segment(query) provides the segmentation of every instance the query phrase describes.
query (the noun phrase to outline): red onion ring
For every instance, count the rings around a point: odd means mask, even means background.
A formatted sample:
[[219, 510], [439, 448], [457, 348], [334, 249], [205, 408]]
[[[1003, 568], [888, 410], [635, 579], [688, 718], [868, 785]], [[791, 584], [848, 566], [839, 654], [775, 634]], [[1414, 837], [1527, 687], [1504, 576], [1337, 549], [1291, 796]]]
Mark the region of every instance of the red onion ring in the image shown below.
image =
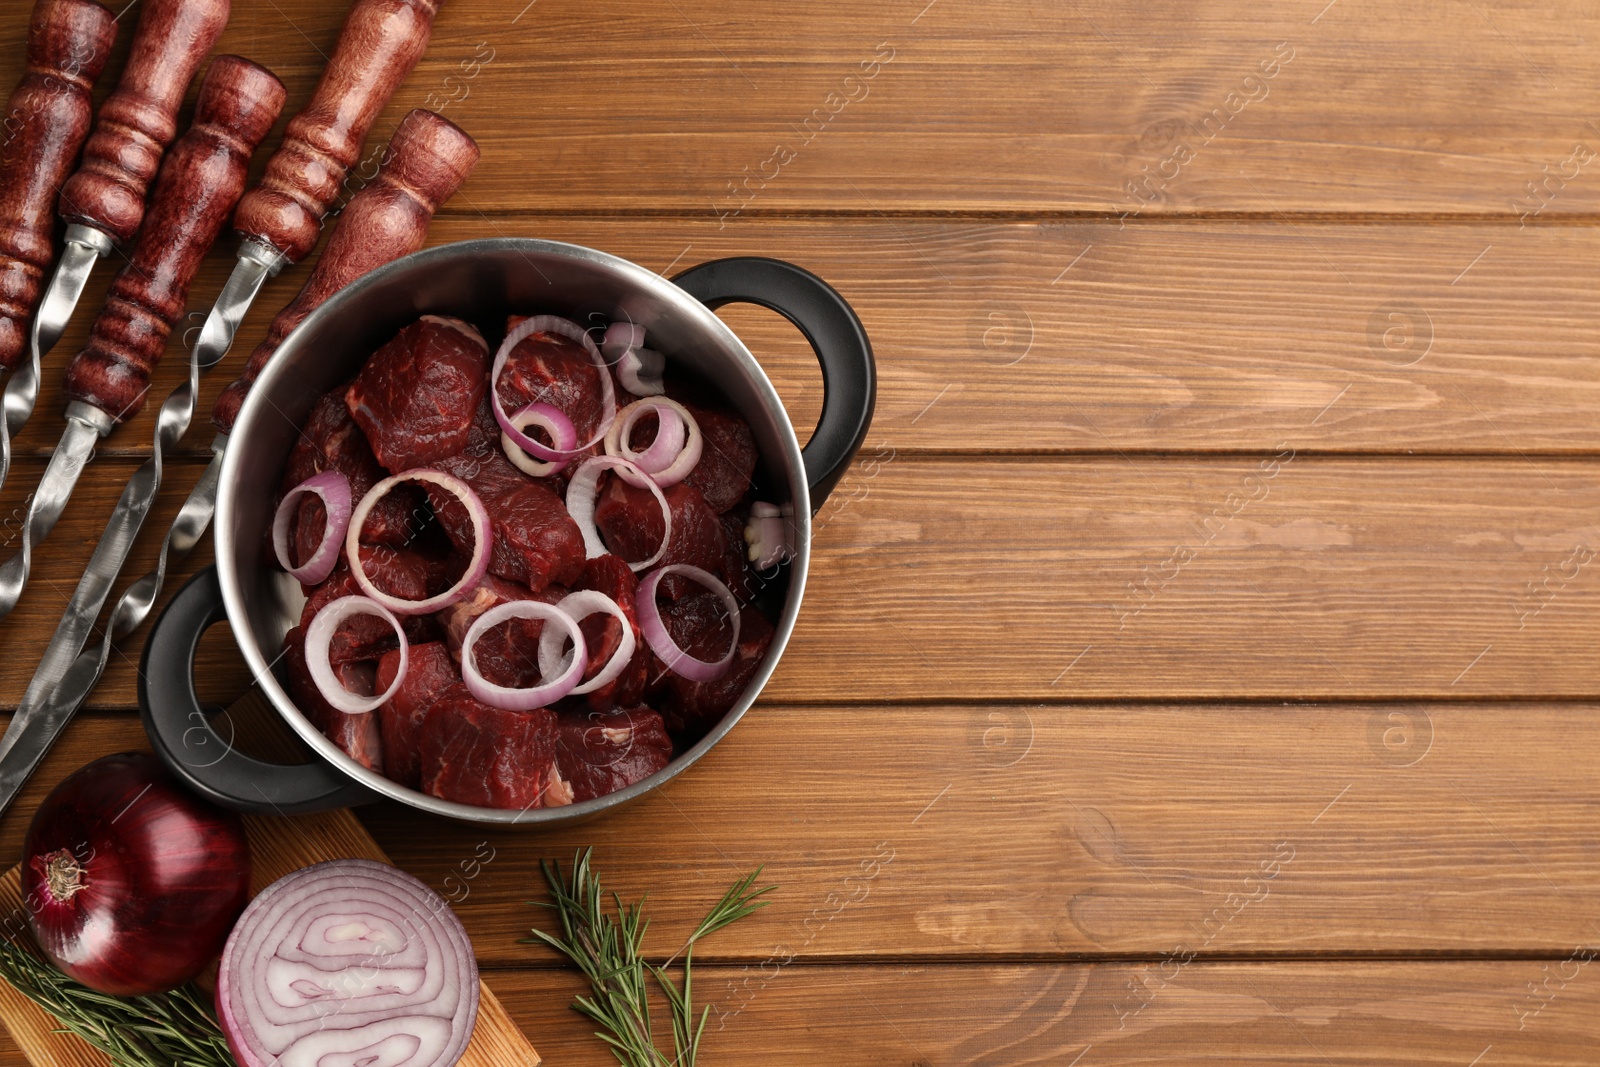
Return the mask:
[[[555, 605], [578, 623], [596, 612], [605, 612], [616, 618], [622, 625], [622, 639], [617, 650], [602, 670], [591, 679], [571, 689], [568, 695], [582, 695], [603, 687], [618, 677], [631, 661], [637, 646], [632, 623], [615, 600], [603, 593], [593, 590], [579, 590], [569, 594]], [[538, 653], [541, 672], [547, 677], [566, 667], [561, 652], [561, 634], [548, 627], [541, 632]]]
[[[586, 331], [577, 324], [567, 319], [551, 315], [540, 315], [524, 320], [509, 332], [496, 354], [490, 373], [489, 394], [493, 413], [503, 432], [520, 448], [538, 459], [552, 461], [569, 459], [591, 447], [602, 439], [616, 416], [616, 402], [609, 369], [604, 357]], [[594, 436], [582, 445], [566, 450], [552, 449], [524, 433], [506, 413], [499, 397], [497, 384], [512, 351], [518, 343], [535, 332], [545, 332], [564, 337], [582, 344], [600, 372], [602, 395], [602, 410], [600, 424]]]
[[[308, 478], [285, 494], [277, 509], [272, 529], [273, 545], [280, 566], [292, 577], [304, 585], [317, 585], [328, 578], [337, 564], [340, 546], [343, 542], [352, 512], [352, 491], [348, 476], [336, 470], [325, 470]], [[310, 492], [321, 498], [326, 512], [326, 520], [322, 538], [315, 552], [299, 567], [293, 566], [289, 543], [289, 527], [300, 495]]]
[[790, 540], [787, 526], [777, 505], [764, 502], [757, 502], [752, 505], [750, 516], [744, 531], [744, 539], [748, 545], [747, 557], [758, 570], [764, 570], [793, 558], [794, 552]]
[[567, 488], [566, 503], [569, 514], [583, 534], [587, 559], [609, 554], [595, 525], [594, 514], [600, 474], [606, 470], [613, 470], [632, 486], [649, 489], [660, 506], [664, 522], [662, 541], [656, 552], [645, 561], [627, 563], [635, 573], [655, 564], [665, 553], [672, 534], [672, 517], [670, 507], [659, 487], [651, 478], [629, 461], [613, 456], [596, 456], [586, 460], [577, 468]]
[[[641, 632], [649, 646], [669, 669], [687, 679], [698, 682], [712, 681], [722, 676], [730, 667], [739, 644], [740, 616], [738, 601], [726, 585], [703, 569], [685, 564], [673, 564], [656, 569], [641, 579], [636, 600]], [[731, 619], [732, 635], [728, 652], [717, 661], [709, 663], [691, 656], [680, 648], [673, 640], [660, 613], [656, 600], [657, 589], [664, 578], [675, 574], [690, 578], [717, 595], [724, 605]]]
[[616, 365], [618, 378], [625, 389], [636, 396], [662, 395], [665, 391], [662, 376], [666, 360], [661, 354], [644, 348], [645, 332], [642, 326], [629, 322], [611, 324], [606, 330], [600, 347], [610, 364]]
[[[550, 436], [554, 452], [570, 451], [576, 443], [577, 433], [570, 419], [558, 409], [548, 404], [534, 402], [523, 407], [510, 417], [512, 424], [522, 432], [532, 423], [544, 428]], [[501, 443], [506, 456], [516, 467], [532, 477], [539, 478], [557, 473], [568, 464], [568, 458], [551, 459], [540, 462], [532, 458], [507, 433], [501, 432]]]
[[634, 351], [643, 346], [645, 339], [645, 332], [643, 327], [631, 322], [615, 322], [607, 326], [600, 344], [600, 349], [607, 358], [608, 362], [614, 364], [630, 351]]
[[[704, 445], [702, 433], [696, 419], [683, 405], [664, 396], [640, 399], [622, 410], [606, 435], [605, 447], [608, 454], [628, 460], [647, 473], [657, 485], [665, 487], [682, 482], [702, 458]], [[638, 420], [651, 410], [657, 411], [659, 425], [656, 437], [643, 453], [634, 453], [628, 443], [631, 430]]]
[[[353, 576], [365, 595], [392, 611], [405, 616], [431, 613], [462, 599], [487, 574], [492, 538], [490, 521], [486, 508], [473, 490], [462, 479], [428, 468], [415, 468], [382, 480], [372, 487], [357, 506], [345, 535], [345, 553]], [[405, 600], [380, 591], [367, 576], [360, 557], [359, 535], [366, 518], [377, 502], [395, 486], [407, 482], [419, 482], [437, 485], [454, 495], [466, 508], [473, 527], [474, 541], [473, 552], [463, 576], [443, 593], [418, 601]]]
[[404, 1064], [408, 1067], [449, 1067], [459, 1061], [471, 1038], [479, 1006], [478, 970], [467, 934], [450, 907], [421, 881], [389, 865], [358, 859], [343, 859], [313, 865], [288, 874], [263, 890], [244, 911], [226, 942], [218, 971], [216, 1001], [219, 1022], [239, 1067], [290, 1067], [296, 1065]]
[[[305, 653], [306, 663], [313, 680], [324, 699], [336, 710], [350, 714], [369, 713], [392, 697], [405, 677], [409, 664], [409, 644], [401, 624], [394, 614], [381, 604], [365, 596], [350, 595], [330, 601], [314, 617], [307, 629], [305, 637]], [[381, 618], [390, 624], [399, 639], [400, 662], [395, 679], [382, 694], [370, 697], [357, 696], [346, 689], [340, 681], [331, 664], [329, 654], [331, 643], [340, 624], [355, 615], [371, 615]]]
[[[468, 630], [461, 646], [461, 667], [463, 679], [472, 695], [481, 702], [505, 710], [527, 711], [545, 707], [567, 695], [576, 687], [587, 667], [587, 652], [582, 634], [575, 620], [557, 606], [530, 600], [517, 600], [499, 604], [480, 615]], [[562, 627], [573, 643], [574, 655], [560, 675], [529, 688], [513, 688], [496, 685], [484, 678], [476, 664], [474, 653], [476, 642], [489, 628], [514, 618], [539, 618], [548, 623], [541, 634], [541, 643], [551, 631], [548, 624], [553, 622]]]

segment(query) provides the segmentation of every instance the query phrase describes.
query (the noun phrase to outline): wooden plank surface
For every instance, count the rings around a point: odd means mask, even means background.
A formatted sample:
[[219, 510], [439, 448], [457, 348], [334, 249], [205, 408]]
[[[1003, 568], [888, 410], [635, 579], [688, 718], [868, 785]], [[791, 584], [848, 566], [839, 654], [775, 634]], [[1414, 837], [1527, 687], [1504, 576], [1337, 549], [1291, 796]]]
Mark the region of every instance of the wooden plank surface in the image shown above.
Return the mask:
[[[952, 452], [1102, 453], [1270, 449], [1287, 438], [1306, 451], [1586, 453], [1600, 452], [1600, 352], [1589, 317], [1600, 282], [1600, 235], [1592, 228], [1467, 224], [1416, 225], [1250, 222], [1149, 224], [947, 222], [907, 220], [757, 220], [734, 232], [701, 220], [470, 217], [436, 222], [431, 244], [516, 234], [595, 246], [669, 274], [724, 255], [768, 254], [800, 263], [830, 280], [862, 314], [880, 361], [881, 395], [867, 449]], [[798, 332], [772, 312], [735, 306], [723, 311], [771, 375], [803, 437], [820, 411], [820, 375]], [[210, 456], [210, 403], [308, 273], [300, 266], [269, 282], [245, 322], [233, 355], [203, 381], [201, 416], [182, 444], [185, 453]], [[88, 315], [74, 321], [51, 360], [39, 409], [16, 443], [20, 452], [46, 456], [61, 433], [60, 369], [88, 333]], [[155, 403], [101, 445], [102, 454], [148, 454]], [[225, 248], [212, 253], [195, 289], [193, 326], [232, 268]], [[180, 340], [174, 340], [150, 396], [162, 397], [186, 375]], [[8, 486], [2, 500], [20, 500], [28, 488]], [[109, 279], [92, 279], [86, 308]]]

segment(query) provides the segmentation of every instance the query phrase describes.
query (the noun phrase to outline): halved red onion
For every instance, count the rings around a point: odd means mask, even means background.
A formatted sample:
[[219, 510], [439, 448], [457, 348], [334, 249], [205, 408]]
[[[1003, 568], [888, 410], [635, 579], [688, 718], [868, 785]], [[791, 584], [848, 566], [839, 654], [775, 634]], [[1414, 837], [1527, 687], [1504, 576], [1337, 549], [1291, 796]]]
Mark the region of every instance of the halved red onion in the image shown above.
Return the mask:
[[[275, 515], [272, 531], [274, 549], [280, 565], [293, 578], [305, 585], [316, 585], [327, 579], [337, 564], [339, 551], [352, 515], [352, 491], [348, 476], [336, 470], [325, 470], [308, 478], [285, 494]], [[300, 566], [293, 566], [289, 540], [289, 530], [300, 496], [309, 492], [321, 498], [327, 516], [321, 540], [313, 554]]]
[[[740, 614], [738, 600], [725, 584], [704, 569], [685, 564], [673, 564], [656, 569], [641, 579], [636, 599], [636, 606], [642, 635], [655, 653], [669, 669], [687, 679], [698, 682], [711, 681], [721, 677], [730, 667], [738, 647], [740, 630]], [[706, 662], [689, 655], [674, 642], [661, 615], [656, 599], [657, 590], [662, 580], [669, 575], [681, 575], [690, 578], [718, 596], [728, 613], [731, 623], [732, 635], [727, 653], [716, 662]]]
[[636, 396], [659, 396], [665, 393], [664, 379], [665, 357], [660, 353], [649, 349], [635, 348], [627, 351], [617, 364], [618, 379], [626, 390]]
[[[381, 604], [366, 596], [350, 595], [330, 601], [315, 615], [306, 631], [305, 642], [306, 664], [317, 689], [330, 705], [341, 712], [356, 714], [370, 712], [388, 700], [398, 689], [406, 674], [409, 664], [409, 645], [402, 626], [394, 614]], [[382, 694], [370, 697], [358, 695], [345, 688], [331, 665], [329, 651], [336, 631], [343, 622], [357, 615], [371, 615], [382, 619], [391, 625], [399, 640], [400, 661], [395, 679]]]
[[[572, 692], [582, 677], [588, 663], [587, 652], [581, 631], [573, 618], [555, 605], [529, 600], [517, 600], [499, 604], [480, 615], [468, 630], [461, 645], [461, 667], [463, 679], [472, 695], [479, 701], [504, 710], [527, 711], [547, 706]], [[488, 681], [476, 665], [474, 652], [477, 641], [490, 628], [514, 618], [542, 619], [546, 624], [541, 634], [541, 644], [551, 632], [551, 622], [560, 627], [563, 634], [572, 640], [574, 653], [571, 660], [560, 674], [552, 678], [544, 671], [540, 684], [527, 688], [504, 687]]]
[[[632, 624], [620, 606], [606, 594], [593, 590], [579, 590], [569, 594], [555, 605], [578, 623], [596, 612], [605, 612], [616, 618], [622, 626], [622, 638], [616, 651], [608, 662], [594, 677], [570, 690], [569, 695], [582, 695], [603, 687], [619, 676], [631, 660], [637, 647]], [[563, 634], [547, 626], [541, 633], [538, 652], [540, 669], [544, 676], [549, 677], [568, 667], [562, 656]]]
[[[587, 332], [578, 324], [559, 316], [541, 315], [524, 320], [509, 332], [496, 354], [491, 370], [488, 392], [493, 413], [503, 432], [520, 448], [538, 459], [550, 461], [567, 459], [590, 448], [604, 437], [616, 415], [615, 394], [606, 360]], [[599, 426], [590, 441], [566, 450], [552, 449], [523, 432], [506, 413], [499, 397], [497, 383], [512, 350], [525, 338], [536, 332], [545, 332], [568, 338], [581, 344], [598, 368], [602, 391], [602, 408]]]
[[244, 910], [228, 939], [219, 964], [216, 994], [217, 1018], [239, 1067], [389, 1067], [450, 1067], [461, 1058], [473, 1034], [479, 1003], [479, 979], [472, 946], [461, 923], [447, 903], [418, 879], [391, 866], [362, 859], [340, 859], [299, 869], [270, 884]]
[[[570, 419], [558, 409], [548, 404], [534, 402], [523, 407], [511, 416], [511, 422], [519, 431], [525, 431], [531, 425], [541, 426], [550, 436], [553, 452], [569, 452], [577, 442], [577, 432]], [[536, 460], [517, 444], [508, 433], [502, 432], [501, 437], [502, 448], [510, 461], [523, 472], [537, 478], [548, 476], [558, 472], [568, 464], [568, 458]]]
[[788, 534], [788, 527], [778, 506], [767, 502], [757, 502], [752, 505], [750, 516], [744, 531], [744, 539], [748, 546], [747, 557], [758, 569], [763, 570], [793, 558], [794, 553]]
[[656, 552], [646, 560], [627, 563], [633, 571], [638, 572], [655, 564], [665, 553], [672, 535], [672, 517], [670, 508], [659, 486], [646, 474], [629, 461], [616, 456], [596, 456], [586, 460], [578, 467], [567, 487], [566, 504], [570, 516], [583, 534], [587, 559], [610, 553], [600, 537], [594, 518], [599, 479], [604, 470], [615, 470], [628, 484], [651, 491], [661, 509], [664, 525], [662, 541]]
[[[437, 611], [463, 598], [487, 574], [492, 538], [489, 516], [482, 502], [468, 484], [455, 476], [427, 468], [415, 468], [381, 480], [359, 501], [346, 532], [345, 552], [352, 574], [360, 588], [372, 599], [392, 611], [404, 615], [419, 615]], [[445, 592], [417, 601], [406, 600], [383, 592], [366, 575], [360, 556], [359, 536], [366, 517], [379, 500], [396, 486], [407, 482], [425, 483], [439, 486], [457, 498], [467, 510], [473, 529], [473, 551], [463, 575]]]

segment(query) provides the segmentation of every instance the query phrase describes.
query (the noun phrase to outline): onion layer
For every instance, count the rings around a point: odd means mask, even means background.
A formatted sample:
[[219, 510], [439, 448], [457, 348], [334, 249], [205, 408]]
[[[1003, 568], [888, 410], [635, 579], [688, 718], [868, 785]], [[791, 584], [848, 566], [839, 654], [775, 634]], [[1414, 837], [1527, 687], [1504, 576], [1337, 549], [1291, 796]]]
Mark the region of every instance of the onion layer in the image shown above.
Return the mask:
[[451, 1067], [465, 1051], [476, 1022], [479, 996], [478, 971], [466, 932], [447, 904], [419, 880], [389, 865], [356, 858], [320, 863], [288, 874], [263, 890], [246, 909], [228, 939], [218, 972], [216, 999], [219, 1022], [240, 1067], [396, 1067]]
[[794, 552], [788, 534], [788, 527], [778, 506], [764, 502], [755, 502], [743, 535], [748, 546], [747, 557], [758, 569], [764, 570], [793, 558]]
[[[633, 626], [621, 607], [609, 596], [596, 590], [579, 590], [569, 594], [555, 605], [577, 623], [597, 612], [608, 613], [618, 620], [622, 628], [622, 637], [618, 648], [606, 665], [591, 679], [571, 689], [567, 695], [582, 695], [603, 687], [618, 677], [631, 661], [637, 647]], [[561, 652], [563, 634], [547, 627], [541, 633], [538, 652], [540, 669], [545, 678], [571, 666], [563, 660]]]
[[587, 559], [610, 554], [600, 537], [594, 518], [599, 479], [604, 470], [613, 470], [629, 484], [650, 491], [660, 507], [664, 523], [662, 541], [656, 552], [646, 560], [627, 563], [635, 573], [654, 565], [665, 554], [672, 535], [673, 524], [670, 506], [660, 488], [651, 478], [627, 460], [612, 456], [597, 456], [584, 461], [574, 474], [567, 488], [566, 503], [569, 515], [578, 526], [584, 538]]
[[[664, 487], [681, 482], [697, 465], [703, 454], [703, 437], [697, 421], [683, 405], [664, 397], [649, 397], [635, 402], [620, 412], [605, 440], [606, 453], [628, 460], [647, 473], [657, 485]], [[654, 410], [659, 418], [656, 439], [641, 453], [634, 453], [629, 443], [631, 431], [639, 419]]]
[[239, 816], [217, 808], [176, 784], [153, 754], [129, 752], [100, 758], [65, 778], [38, 807], [23, 845], [19, 887], [34, 937], [46, 956], [64, 973], [92, 989], [118, 996], [148, 995], [171, 989], [196, 976], [215, 958], [249, 896], [250, 853]]
[[[339, 551], [352, 515], [352, 491], [348, 476], [336, 470], [325, 470], [308, 478], [285, 494], [275, 515], [272, 531], [274, 549], [279, 563], [288, 574], [304, 585], [316, 585], [327, 579], [337, 564]], [[300, 496], [309, 492], [321, 498], [327, 516], [322, 537], [315, 552], [299, 567], [294, 567], [289, 542], [289, 530]]]
[[[551, 315], [533, 316], [520, 323], [509, 332], [496, 354], [491, 370], [488, 390], [492, 411], [504, 434], [520, 448], [537, 458], [549, 461], [567, 459], [588, 449], [602, 439], [616, 416], [616, 400], [609, 370], [604, 357], [586, 331], [577, 324], [567, 319]], [[499, 396], [497, 384], [512, 351], [522, 340], [536, 332], [550, 333], [581, 343], [598, 369], [602, 392], [602, 409], [599, 428], [589, 441], [568, 450], [552, 449], [526, 434], [505, 411]]]
[[[499, 604], [480, 615], [468, 630], [461, 645], [461, 666], [463, 679], [472, 695], [479, 701], [504, 710], [527, 711], [547, 706], [572, 692], [582, 677], [588, 662], [584, 639], [576, 621], [557, 606], [530, 600], [517, 600]], [[475, 663], [475, 646], [480, 637], [492, 627], [512, 619], [541, 619], [547, 624], [541, 634], [541, 644], [551, 634], [550, 623], [555, 623], [573, 643], [573, 656], [562, 672], [552, 679], [547, 672], [538, 685], [527, 688], [505, 687], [488, 682]]]
[[568, 461], [561, 453], [571, 450], [576, 443], [577, 436], [575, 427], [566, 415], [551, 405], [535, 402], [523, 407], [510, 417], [513, 425], [520, 431], [525, 431], [531, 425], [542, 426], [551, 437], [552, 447], [543, 451], [557, 453], [557, 456], [545, 456], [542, 462], [531, 457], [504, 431], [501, 435], [502, 447], [509, 460], [519, 469], [533, 477], [540, 478], [557, 473], [567, 465]]
[[[416, 468], [384, 479], [373, 486], [357, 506], [346, 533], [345, 552], [352, 575], [363, 592], [373, 600], [393, 612], [404, 615], [427, 614], [441, 609], [461, 599], [482, 580], [488, 568], [492, 538], [489, 516], [482, 502], [468, 484], [457, 477], [427, 468]], [[359, 535], [367, 516], [379, 500], [396, 486], [408, 481], [437, 485], [456, 497], [467, 510], [473, 529], [473, 551], [463, 576], [443, 593], [417, 601], [404, 600], [379, 590], [366, 574], [360, 554]]]
[[[336, 710], [351, 714], [370, 712], [388, 700], [398, 689], [409, 667], [409, 646], [405, 633], [398, 619], [383, 605], [367, 597], [352, 595], [330, 601], [315, 616], [306, 631], [305, 644], [305, 660], [312, 678], [323, 698]], [[383, 619], [391, 625], [399, 640], [400, 659], [396, 676], [388, 688], [380, 695], [365, 697], [352, 693], [343, 686], [330, 662], [330, 646], [339, 625], [357, 615], [372, 615]]]
[[665, 359], [660, 353], [644, 348], [645, 332], [643, 327], [630, 323], [612, 323], [605, 332], [600, 348], [609, 362], [616, 366], [618, 379], [626, 390], [636, 396], [662, 395], [665, 391], [663, 377]]
[[[712, 681], [722, 676], [730, 667], [738, 647], [741, 621], [738, 600], [725, 584], [705, 570], [686, 564], [673, 564], [656, 569], [641, 579], [636, 600], [641, 632], [649, 646], [669, 669], [687, 679], [699, 682]], [[674, 642], [665, 624], [656, 601], [658, 587], [664, 578], [676, 574], [690, 578], [718, 596], [731, 619], [732, 635], [727, 653], [716, 662], [707, 662], [689, 655]]]

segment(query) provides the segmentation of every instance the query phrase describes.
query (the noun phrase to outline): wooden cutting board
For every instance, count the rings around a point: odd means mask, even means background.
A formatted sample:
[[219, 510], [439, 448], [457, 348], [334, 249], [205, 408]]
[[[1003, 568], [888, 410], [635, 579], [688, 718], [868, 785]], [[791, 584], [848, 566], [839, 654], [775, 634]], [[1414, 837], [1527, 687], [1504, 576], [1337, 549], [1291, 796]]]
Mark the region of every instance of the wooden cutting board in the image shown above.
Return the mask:
[[[244, 816], [253, 862], [252, 895], [285, 874], [311, 864], [336, 858], [364, 858], [388, 863], [387, 857], [348, 809], [302, 816]], [[35, 1067], [109, 1067], [110, 1059], [72, 1034], [59, 1032], [53, 1019], [6, 982], [0, 980], [0, 1015], [14, 1040]], [[460, 1063], [461, 1067], [537, 1067], [540, 1057], [489, 988], [480, 982], [480, 1000], [475, 1032]], [[13, 867], [0, 878], [0, 914], [21, 913], [20, 867]]]

